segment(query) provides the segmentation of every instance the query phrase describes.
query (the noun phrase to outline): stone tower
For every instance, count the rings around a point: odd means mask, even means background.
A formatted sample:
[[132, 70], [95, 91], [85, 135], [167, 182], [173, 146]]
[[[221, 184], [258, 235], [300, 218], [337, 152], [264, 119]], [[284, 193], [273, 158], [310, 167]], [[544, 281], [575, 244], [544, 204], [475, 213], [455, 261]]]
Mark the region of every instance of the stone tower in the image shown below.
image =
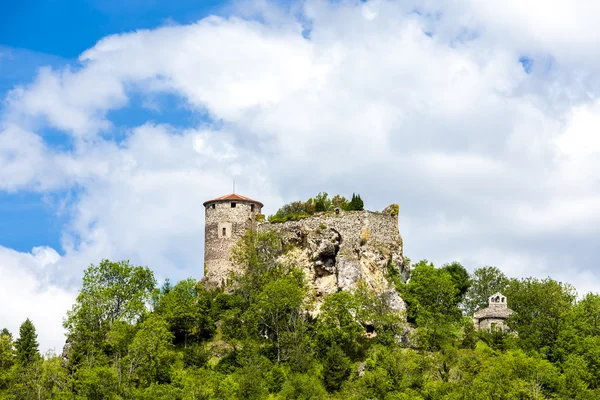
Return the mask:
[[204, 261], [204, 275], [206, 282], [212, 285], [221, 285], [228, 273], [234, 268], [229, 260], [232, 249], [247, 230], [255, 228], [256, 220], [256, 215], [261, 213], [263, 203], [237, 194], [229, 194], [204, 202], [205, 212], [205, 238]]

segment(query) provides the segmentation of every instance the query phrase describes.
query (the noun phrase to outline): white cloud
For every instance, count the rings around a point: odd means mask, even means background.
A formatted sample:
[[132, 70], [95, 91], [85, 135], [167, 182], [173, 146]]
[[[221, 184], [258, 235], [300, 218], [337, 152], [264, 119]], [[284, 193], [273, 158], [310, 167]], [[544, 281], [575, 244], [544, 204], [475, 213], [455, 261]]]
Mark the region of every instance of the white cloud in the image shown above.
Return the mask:
[[[594, 7], [576, 28], [568, 21], [580, 13], [580, 3], [560, 3], [567, 21], [559, 25], [558, 13], [549, 6], [540, 11], [527, 4], [509, 2], [501, 6], [465, 1], [455, 3], [370, 1], [366, 3], [308, 1], [288, 14], [265, 3], [247, 3], [232, 13], [260, 16], [259, 20], [211, 17], [186, 26], [171, 26], [106, 37], [81, 55], [79, 65], [58, 70], [42, 69], [31, 83], [19, 86], [8, 95], [0, 141], [0, 187], [6, 191], [78, 188], [68, 204], [69, 222], [63, 234], [64, 257], [48, 266], [45, 273], [65, 286], [78, 282], [84, 267], [103, 258], [128, 259], [156, 270], [158, 278], [200, 276], [202, 266], [203, 200], [229, 192], [234, 178], [239, 192], [263, 201], [271, 213], [284, 201], [309, 197], [322, 190], [345, 193], [360, 192], [370, 208], [380, 209], [395, 201], [401, 204], [401, 228], [408, 256], [414, 260], [426, 257], [442, 263], [459, 257], [471, 268], [495, 263], [511, 274], [565, 277], [563, 265], [577, 265], [576, 283], [587, 290], [600, 286], [600, 280], [593, 278], [597, 262], [593, 238], [598, 235], [600, 216], [595, 206], [600, 199], [597, 128], [600, 110], [595, 99], [600, 93], [592, 36], [599, 30]], [[131, 94], [139, 95], [156, 110], [160, 103], [151, 101], [165, 93], [179, 97], [193, 113], [208, 113], [212, 121], [178, 128], [149, 122], [128, 131], [120, 141], [111, 140], [111, 110], [129, 107]], [[73, 135], [73, 149], [62, 153], [33, 133], [47, 125]], [[535, 65], [527, 74], [518, 58], [528, 55]], [[554, 59], [550, 69], [539, 65]], [[531, 15], [538, 21], [527, 27]], [[511, 19], [519, 11], [525, 16]]]
[[60, 261], [60, 257], [55, 250], [45, 247], [34, 248], [31, 253], [21, 253], [0, 246], [0, 305], [0, 323], [11, 331], [15, 340], [19, 335], [19, 325], [28, 318], [32, 321], [37, 330], [41, 353], [53, 348], [58, 353], [62, 352], [65, 339], [61, 325], [62, 319], [73, 304], [76, 295], [73, 291], [69, 291], [56, 286], [46, 277], [46, 270]]

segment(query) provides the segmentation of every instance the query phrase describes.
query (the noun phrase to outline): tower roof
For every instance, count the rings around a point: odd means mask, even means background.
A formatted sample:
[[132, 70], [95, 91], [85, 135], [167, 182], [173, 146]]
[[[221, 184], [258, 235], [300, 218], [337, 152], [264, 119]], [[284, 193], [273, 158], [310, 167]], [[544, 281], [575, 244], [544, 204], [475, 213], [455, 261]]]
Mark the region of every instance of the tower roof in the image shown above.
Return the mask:
[[254, 203], [260, 205], [260, 208], [264, 206], [261, 202], [254, 200], [248, 197], [237, 194], [232, 193], [227, 195], [221, 196], [207, 201], [202, 204], [206, 207], [209, 204], [214, 202], [229, 201], [233, 200], [245, 202], [249, 202]]

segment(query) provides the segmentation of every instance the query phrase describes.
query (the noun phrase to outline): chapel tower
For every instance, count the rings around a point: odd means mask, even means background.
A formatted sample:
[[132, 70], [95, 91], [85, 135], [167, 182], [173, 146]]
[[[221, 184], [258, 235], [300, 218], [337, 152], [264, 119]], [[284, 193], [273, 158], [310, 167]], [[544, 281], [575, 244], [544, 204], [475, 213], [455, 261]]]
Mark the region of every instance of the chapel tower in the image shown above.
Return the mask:
[[234, 269], [230, 261], [231, 250], [249, 229], [256, 229], [256, 215], [261, 213], [263, 204], [250, 198], [236, 194], [229, 194], [204, 202], [205, 212], [205, 237], [204, 260], [204, 278], [210, 285], [221, 285], [227, 277], [227, 273]]

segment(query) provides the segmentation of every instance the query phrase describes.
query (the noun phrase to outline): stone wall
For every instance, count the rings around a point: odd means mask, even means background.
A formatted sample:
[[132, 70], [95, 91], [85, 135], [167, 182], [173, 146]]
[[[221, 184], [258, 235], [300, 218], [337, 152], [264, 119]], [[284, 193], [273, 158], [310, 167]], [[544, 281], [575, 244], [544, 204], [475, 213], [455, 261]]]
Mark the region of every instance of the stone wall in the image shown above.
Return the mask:
[[260, 231], [274, 230], [287, 242], [295, 248], [284, 257], [304, 269], [308, 279], [313, 283], [317, 300], [329, 294], [342, 290], [352, 291], [360, 280], [379, 293], [394, 293], [395, 298], [390, 300], [396, 304], [396, 308], [403, 309], [404, 305], [387, 278], [391, 267], [405, 282], [409, 274], [409, 266], [405, 265], [402, 249], [402, 240], [398, 227], [397, 208], [390, 207], [382, 212], [358, 211], [342, 211], [322, 213], [297, 221], [290, 221], [282, 223], [259, 223], [256, 228]]
[[[204, 259], [204, 278], [209, 284], [220, 285], [229, 271], [236, 270], [229, 260], [232, 249], [248, 229], [256, 228], [256, 216], [261, 210], [260, 204], [242, 201], [228, 201], [219, 201], [207, 204], [205, 208], [205, 236]], [[231, 203], [236, 203], [233, 209]]]

